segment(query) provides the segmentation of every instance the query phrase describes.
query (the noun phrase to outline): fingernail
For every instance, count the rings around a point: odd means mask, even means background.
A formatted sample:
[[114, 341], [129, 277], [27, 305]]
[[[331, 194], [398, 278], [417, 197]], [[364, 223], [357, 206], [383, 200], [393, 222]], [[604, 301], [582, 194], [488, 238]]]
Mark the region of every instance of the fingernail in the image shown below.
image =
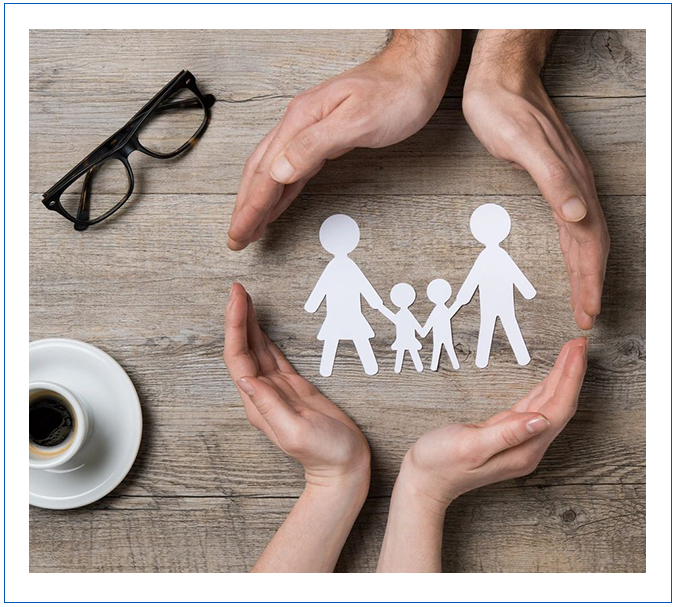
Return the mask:
[[295, 169], [286, 158], [285, 156], [281, 156], [276, 159], [271, 168], [271, 175], [275, 181], [284, 183], [291, 179], [295, 173]]
[[242, 390], [249, 396], [253, 395], [255, 391], [254, 387], [250, 381], [244, 378], [240, 378], [237, 382]]
[[539, 434], [543, 432], [549, 428], [550, 422], [544, 417], [542, 416], [529, 421], [526, 425], [526, 428], [529, 433], [534, 435]]
[[587, 208], [583, 201], [579, 197], [574, 197], [562, 205], [562, 213], [566, 221], [576, 222], [581, 220], [586, 216]]

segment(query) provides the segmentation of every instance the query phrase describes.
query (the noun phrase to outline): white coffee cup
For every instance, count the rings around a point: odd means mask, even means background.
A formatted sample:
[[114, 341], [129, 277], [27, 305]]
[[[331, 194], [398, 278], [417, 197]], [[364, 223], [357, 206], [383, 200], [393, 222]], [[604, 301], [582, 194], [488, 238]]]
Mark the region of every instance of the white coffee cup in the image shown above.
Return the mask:
[[51, 398], [67, 409], [72, 419], [72, 428], [63, 441], [52, 446], [44, 446], [36, 443], [29, 437], [29, 467], [37, 469], [48, 469], [57, 467], [67, 462], [80, 450], [86, 440], [90, 425], [85, 404], [80, 400], [70, 390], [56, 383], [44, 381], [29, 382], [29, 408], [42, 399]]

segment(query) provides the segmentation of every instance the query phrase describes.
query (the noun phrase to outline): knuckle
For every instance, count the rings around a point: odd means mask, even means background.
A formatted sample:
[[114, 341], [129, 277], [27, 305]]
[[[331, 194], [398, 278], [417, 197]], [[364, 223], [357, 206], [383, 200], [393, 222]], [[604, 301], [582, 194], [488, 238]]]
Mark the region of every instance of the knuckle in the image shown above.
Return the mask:
[[298, 150], [306, 154], [310, 154], [314, 152], [317, 143], [315, 137], [311, 135], [304, 135], [296, 139], [295, 143]]
[[500, 435], [502, 441], [509, 447], [514, 447], [520, 444], [521, 442], [517, 433], [514, 428], [508, 427], [501, 430]]
[[544, 165], [543, 170], [543, 176], [545, 180], [552, 183], [556, 183], [570, 179], [571, 175], [567, 166], [562, 161], [553, 161]]

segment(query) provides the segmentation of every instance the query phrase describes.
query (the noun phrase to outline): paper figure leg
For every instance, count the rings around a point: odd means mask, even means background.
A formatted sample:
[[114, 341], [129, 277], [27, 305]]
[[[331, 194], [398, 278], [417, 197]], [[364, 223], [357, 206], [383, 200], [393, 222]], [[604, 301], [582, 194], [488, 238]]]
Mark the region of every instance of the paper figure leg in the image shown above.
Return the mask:
[[377, 373], [378, 369], [378, 365], [369, 340], [366, 338], [353, 341], [363, 366], [365, 373], [369, 375], [373, 375]]
[[518, 364], [523, 365], [527, 365], [531, 359], [514, 313], [512, 314], [507, 314], [501, 317], [501, 321], [517, 360]]
[[414, 350], [410, 350], [410, 355], [414, 363], [415, 367], [418, 372], [422, 372], [423, 370], [423, 365], [418, 351]]
[[320, 374], [325, 377], [330, 376], [332, 372], [338, 344], [338, 340], [325, 340], [322, 355], [320, 367]]
[[481, 320], [479, 332], [476, 361], [476, 366], [480, 368], [484, 368], [488, 365], [491, 347], [496, 320], [496, 316], [491, 315], [481, 316]]
[[453, 342], [449, 342], [444, 344], [448, 355], [452, 363], [453, 369], [458, 370], [460, 367], [454, 348]]
[[405, 350], [397, 350], [396, 353], [395, 367], [395, 371], [396, 373], [400, 373], [402, 368], [402, 366]]
[[441, 346], [442, 346], [441, 342], [434, 341], [433, 345], [432, 362], [431, 360], [430, 370], [435, 371], [438, 369], [441, 350]]

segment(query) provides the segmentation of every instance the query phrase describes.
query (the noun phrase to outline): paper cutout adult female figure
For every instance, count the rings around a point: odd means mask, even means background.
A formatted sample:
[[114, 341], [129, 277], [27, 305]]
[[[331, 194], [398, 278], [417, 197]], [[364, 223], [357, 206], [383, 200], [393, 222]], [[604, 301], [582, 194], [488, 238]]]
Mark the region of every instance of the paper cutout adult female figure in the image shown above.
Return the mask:
[[452, 288], [446, 280], [438, 278], [430, 282], [427, 288], [427, 297], [435, 306], [424, 325], [421, 336], [425, 337], [431, 330], [433, 338], [433, 352], [430, 370], [437, 371], [442, 347], [444, 347], [455, 370], [459, 369], [459, 363], [454, 348], [452, 337], [450, 309], [445, 305], [452, 295]]
[[509, 234], [511, 227], [510, 216], [504, 208], [498, 205], [490, 203], [478, 207], [473, 213], [470, 220], [471, 232], [477, 240], [487, 247], [481, 252], [459, 291], [455, 302], [450, 309], [450, 316], [454, 315], [459, 308], [469, 302], [478, 288], [480, 297], [480, 326], [477, 350], [476, 365], [481, 368], [487, 367], [496, 320], [500, 318], [518, 363], [523, 366], [529, 363], [530, 357], [515, 316], [514, 285], [527, 300], [532, 299], [536, 294], [536, 290], [508, 254], [499, 245]]
[[338, 214], [330, 217], [324, 221], [320, 229], [320, 241], [324, 249], [334, 255], [334, 259], [329, 262], [305, 304], [305, 310], [310, 313], [315, 313], [325, 298], [326, 300], [326, 318], [318, 334], [318, 339], [324, 341], [320, 370], [322, 377], [331, 375], [339, 340], [352, 340], [367, 375], [374, 375], [379, 369], [369, 340], [374, 337], [374, 332], [361, 311], [361, 296], [363, 296], [371, 307], [377, 309], [382, 305], [382, 300], [355, 262], [347, 255], [356, 248], [360, 239], [359, 228], [355, 221], [347, 215]]
[[395, 372], [400, 374], [402, 367], [403, 359], [406, 351], [408, 351], [418, 372], [423, 372], [423, 367], [419, 353], [422, 346], [415, 336], [416, 332], [422, 336], [423, 328], [409, 309], [416, 297], [415, 289], [410, 285], [405, 283], [399, 283], [392, 288], [390, 295], [392, 303], [401, 309], [396, 313], [392, 313], [383, 303], [379, 308], [382, 314], [386, 316], [396, 327], [396, 338], [391, 348], [396, 351]]

